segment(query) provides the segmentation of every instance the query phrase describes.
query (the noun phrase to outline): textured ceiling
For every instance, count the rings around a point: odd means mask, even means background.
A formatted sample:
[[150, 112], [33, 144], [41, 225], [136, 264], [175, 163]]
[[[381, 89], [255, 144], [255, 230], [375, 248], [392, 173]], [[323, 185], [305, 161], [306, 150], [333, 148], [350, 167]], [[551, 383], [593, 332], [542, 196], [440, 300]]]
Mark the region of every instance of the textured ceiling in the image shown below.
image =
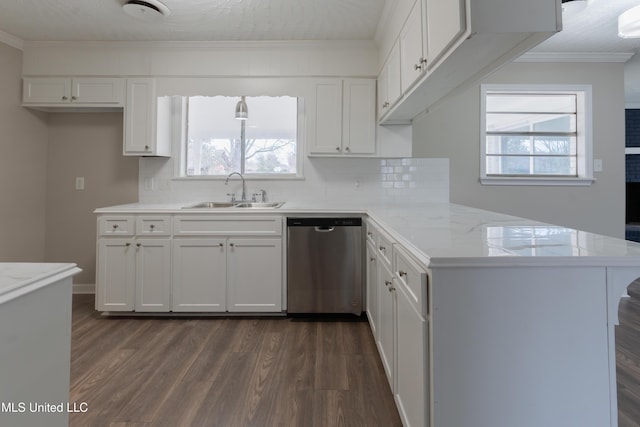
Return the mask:
[[125, 0], [0, 0], [0, 30], [26, 41], [204, 41], [227, 40], [351, 40], [372, 39], [384, 5], [384, 0], [161, 0], [171, 11], [171, 15], [156, 23], [146, 22], [127, 15], [121, 7]]

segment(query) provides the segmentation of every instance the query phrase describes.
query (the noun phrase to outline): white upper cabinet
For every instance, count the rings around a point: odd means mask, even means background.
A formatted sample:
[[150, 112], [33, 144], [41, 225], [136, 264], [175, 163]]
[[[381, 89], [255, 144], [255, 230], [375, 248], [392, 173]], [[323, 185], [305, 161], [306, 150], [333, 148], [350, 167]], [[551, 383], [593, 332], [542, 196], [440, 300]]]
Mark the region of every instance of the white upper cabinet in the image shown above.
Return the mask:
[[401, 89], [404, 94], [424, 72], [427, 59], [426, 44], [424, 41], [424, 33], [422, 0], [416, 0], [414, 5], [400, 34], [401, 80]]
[[315, 83], [315, 99], [310, 103], [308, 115], [309, 119], [309, 155], [334, 156], [365, 155], [374, 155], [376, 151], [375, 124], [376, 82], [372, 79], [328, 79]]
[[158, 141], [156, 128], [157, 118], [157, 103], [155, 79], [149, 78], [132, 78], [127, 80], [127, 91], [124, 112], [124, 155], [139, 156], [171, 156], [170, 140], [162, 138]]
[[[432, 106], [455, 89], [479, 80], [503, 64], [514, 59], [561, 29], [560, 8], [556, 0], [445, 0], [417, 0], [411, 5], [408, 0], [396, 0], [392, 17], [381, 32], [381, 54], [390, 59], [397, 38], [400, 46], [401, 86], [401, 102], [390, 102], [386, 109], [379, 112], [380, 124], [410, 123], [412, 119]], [[380, 84], [383, 95], [389, 96], [388, 82]], [[390, 71], [382, 67], [380, 76], [388, 80]], [[384, 108], [386, 100], [378, 99], [379, 108]]]
[[123, 91], [122, 78], [107, 78], [93, 77], [81, 78], [59, 77], [23, 78], [23, 105], [33, 107], [94, 107], [104, 107], [108, 108], [123, 107]]
[[439, 0], [426, 0], [426, 36], [427, 68], [432, 68], [447, 50], [466, 30], [466, 25], [465, 0], [459, 0], [441, 1]]
[[398, 100], [402, 94], [401, 83], [400, 45], [398, 39], [394, 44], [378, 78], [378, 119], [385, 115]]

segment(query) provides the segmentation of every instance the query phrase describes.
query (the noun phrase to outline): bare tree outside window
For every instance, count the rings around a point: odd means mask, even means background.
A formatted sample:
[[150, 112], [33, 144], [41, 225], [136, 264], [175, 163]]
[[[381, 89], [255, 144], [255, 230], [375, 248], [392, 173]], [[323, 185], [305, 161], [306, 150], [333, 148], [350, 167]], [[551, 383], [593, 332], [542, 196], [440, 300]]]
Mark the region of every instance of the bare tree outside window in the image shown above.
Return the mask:
[[191, 176], [208, 176], [227, 175], [235, 170], [249, 174], [276, 175], [295, 175], [297, 171], [297, 138], [298, 100], [294, 97], [246, 97], [250, 117], [244, 123], [244, 140], [243, 142], [242, 121], [234, 119], [235, 105], [241, 97], [208, 97], [198, 96], [188, 98], [188, 112], [186, 162], [186, 175]]

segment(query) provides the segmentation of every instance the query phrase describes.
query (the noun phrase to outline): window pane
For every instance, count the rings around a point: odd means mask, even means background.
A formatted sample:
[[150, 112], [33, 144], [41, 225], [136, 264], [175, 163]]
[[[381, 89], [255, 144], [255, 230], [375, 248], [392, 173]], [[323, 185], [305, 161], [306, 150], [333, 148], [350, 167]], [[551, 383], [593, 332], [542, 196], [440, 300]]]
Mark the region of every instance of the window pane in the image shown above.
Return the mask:
[[530, 157], [526, 156], [521, 157], [497, 156], [487, 156], [486, 161], [486, 170], [488, 175], [506, 174], [507, 175], [531, 175], [531, 170]]
[[541, 175], [557, 175], [576, 176], [576, 167], [575, 158], [567, 157], [537, 157], [533, 159], [534, 165], [534, 174]]
[[512, 112], [543, 113], [576, 113], [576, 94], [532, 94], [520, 93], [504, 94], [488, 93], [486, 99], [486, 112]]
[[490, 132], [576, 132], [576, 116], [564, 114], [540, 114], [506, 113], [491, 113], [486, 115], [486, 130]]
[[[235, 119], [235, 106], [241, 97], [205, 97], [199, 96], [188, 98], [186, 169], [187, 176], [212, 175], [226, 175], [235, 171], [247, 173], [274, 174], [295, 174], [297, 165], [297, 126], [298, 115], [297, 97], [246, 97], [250, 119], [243, 121]], [[244, 145], [245, 164], [241, 165]], [[242, 126], [246, 139], [242, 140]]]
[[566, 137], [552, 136], [544, 137], [536, 136], [534, 143], [534, 153], [540, 155], [576, 155], [576, 137]]
[[246, 100], [249, 111], [249, 119], [246, 126], [246, 156], [245, 173], [296, 173], [297, 123], [297, 98], [291, 97], [251, 97]]
[[531, 141], [531, 137], [526, 135], [515, 135], [503, 136], [491, 135], [486, 137], [486, 154], [532, 154]]

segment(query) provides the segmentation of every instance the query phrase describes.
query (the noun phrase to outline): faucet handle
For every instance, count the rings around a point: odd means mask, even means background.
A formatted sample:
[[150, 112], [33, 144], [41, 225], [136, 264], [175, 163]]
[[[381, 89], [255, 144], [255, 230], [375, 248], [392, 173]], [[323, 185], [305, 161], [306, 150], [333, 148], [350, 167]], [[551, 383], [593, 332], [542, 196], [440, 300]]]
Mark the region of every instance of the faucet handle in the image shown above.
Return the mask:
[[258, 190], [260, 191], [261, 198], [261, 202], [263, 202], [263, 203], [267, 201], [267, 194], [266, 190], [262, 189]]
[[230, 199], [231, 203], [235, 203], [236, 199], [236, 197], [235, 193], [228, 193], [225, 195], [230, 196], [231, 200]]

